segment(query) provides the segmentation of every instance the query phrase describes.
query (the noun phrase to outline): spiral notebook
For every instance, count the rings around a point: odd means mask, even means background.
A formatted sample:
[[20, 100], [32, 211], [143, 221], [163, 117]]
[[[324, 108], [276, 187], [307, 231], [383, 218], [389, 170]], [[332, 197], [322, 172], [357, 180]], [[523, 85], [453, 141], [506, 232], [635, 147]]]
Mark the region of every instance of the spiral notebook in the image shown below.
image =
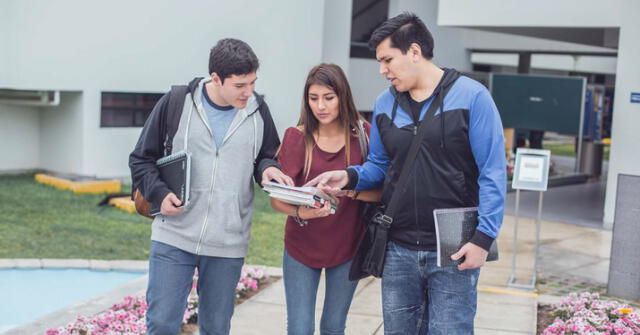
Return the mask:
[[[160, 158], [156, 163], [156, 164], [160, 173], [160, 178], [178, 198], [182, 201], [182, 205], [178, 208], [182, 208], [187, 206], [189, 202], [190, 187], [190, 176], [191, 158], [190, 154], [184, 151], [182, 151]], [[160, 207], [154, 208], [151, 209], [151, 215], [156, 215], [160, 213]]]
[[[464, 261], [464, 257], [456, 261], [451, 260], [450, 256], [455, 253], [465, 244], [470, 241], [474, 234], [478, 223], [478, 207], [472, 207], [470, 208], [459, 208], [437, 209], [433, 211], [436, 234], [437, 250], [438, 257], [437, 262], [437, 266], [451, 266], [458, 265]], [[494, 261], [498, 259], [498, 254], [497, 243], [495, 239], [490, 248], [489, 254], [486, 261]]]

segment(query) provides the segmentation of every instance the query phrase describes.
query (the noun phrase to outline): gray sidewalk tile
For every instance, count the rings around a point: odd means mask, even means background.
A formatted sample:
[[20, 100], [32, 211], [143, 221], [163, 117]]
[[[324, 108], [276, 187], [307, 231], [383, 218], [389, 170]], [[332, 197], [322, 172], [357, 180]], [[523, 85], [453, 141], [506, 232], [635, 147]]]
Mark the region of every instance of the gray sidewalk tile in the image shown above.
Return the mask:
[[545, 243], [545, 247], [551, 247], [562, 250], [565, 250], [571, 253], [575, 252], [586, 255], [599, 258], [608, 258], [611, 251], [612, 233], [609, 231], [599, 231], [595, 232], [588, 232], [584, 234], [581, 234], [571, 238], [567, 238], [553, 243]]
[[545, 271], [557, 273], [571, 272], [575, 269], [595, 264], [603, 260], [602, 258], [587, 255], [576, 252], [569, 252], [571, 251], [545, 247], [547, 248], [541, 248], [540, 253], [540, 265]]
[[524, 332], [510, 331], [506, 331], [488, 328], [483, 328], [475, 327], [475, 335], [514, 335], [527, 334], [531, 335], [535, 334], [535, 331]]
[[[231, 334], [255, 335], [286, 334], [286, 308], [284, 304], [275, 304], [253, 301], [251, 299], [236, 307], [231, 323]], [[273, 289], [273, 284], [265, 290]]]
[[352, 302], [350, 310], [350, 314], [366, 315], [373, 316], [382, 316], [381, 286], [381, 280], [369, 278], [361, 281]]
[[573, 275], [584, 277], [599, 283], [607, 285], [608, 279], [610, 260], [601, 260], [594, 264], [582, 266], [571, 271]]
[[[483, 293], [484, 298], [478, 300], [478, 311], [476, 317], [476, 327], [500, 330], [507, 332], [530, 332], [535, 329], [536, 325], [537, 311], [537, 297], [523, 297], [510, 295], [489, 293]], [[513, 299], [522, 300], [517, 304], [511, 304], [504, 301], [506, 297]]]

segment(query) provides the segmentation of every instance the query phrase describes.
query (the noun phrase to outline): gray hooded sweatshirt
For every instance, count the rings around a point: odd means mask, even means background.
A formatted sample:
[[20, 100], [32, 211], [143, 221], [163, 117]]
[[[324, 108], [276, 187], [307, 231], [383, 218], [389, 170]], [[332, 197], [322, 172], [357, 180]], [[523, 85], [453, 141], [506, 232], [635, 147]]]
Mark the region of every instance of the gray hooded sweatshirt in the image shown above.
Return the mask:
[[[262, 172], [268, 167], [276, 164], [272, 159], [279, 145], [278, 137], [266, 103], [255, 95], [249, 99], [244, 109], [239, 109], [226, 134], [220, 147], [216, 146], [202, 103], [203, 85], [211, 80], [207, 78], [192, 84], [185, 100], [177, 131], [173, 139], [173, 152], [186, 151], [191, 154], [191, 169], [190, 198], [189, 203], [180, 214], [168, 216], [162, 215], [156, 216], [152, 224], [152, 240], [168, 244], [194, 254], [221, 257], [240, 258], [246, 256], [250, 235], [253, 198], [253, 175], [258, 183]], [[158, 188], [145, 187], [151, 197], [161, 201], [168, 191], [159, 189], [163, 184], [160, 180]], [[136, 164], [131, 164], [132, 160], [142, 157], [144, 150], [136, 148], [129, 159], [133, 171]], [[141, 141], [146, 132], [142, 130]]]

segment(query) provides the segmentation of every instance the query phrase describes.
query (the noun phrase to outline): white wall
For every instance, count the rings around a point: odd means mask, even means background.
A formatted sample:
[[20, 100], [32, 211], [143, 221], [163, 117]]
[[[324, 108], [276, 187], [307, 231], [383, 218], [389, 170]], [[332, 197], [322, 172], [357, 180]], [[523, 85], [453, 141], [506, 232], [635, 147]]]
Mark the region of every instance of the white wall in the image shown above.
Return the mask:
[[79, 174], [83, 173], [84, 159], [85, 154], [82, 143], [82, 138], [84, 130], [82, 121], [83, 115], [82, 93], [76, 92], [61, 92], [60, 101], [60, 105], [53, 107], [41, 107], [39, 116], [40, 132], [40, 139], [39, 143], [40, 151], [39, 167], [51, 171], [67, 173], [75, 173]]
[[38, 167], [39, 143], [39, 122], [38, 109], [34, 107], [21, 106], [6, 104], [0, 104], [0, 143], [2, 143], [0, 151], [0, 171], [4, 170], [7, 171], [17, 170], [34, 169]]
[[322, 62], [333, 63], [340, 66], [347, 75], [349, 72], [349, 57], [351, 34], [351, 26], [352, 2], [343, 0], [325, 0], [324, 7]]
[[7, 61], [9, 49], [8, 47], [9, 29], [9, 14], [8, 16], [9, 8], [9, 2], [5, 1], [0, 1], [0, 88], [5, 87], [7, 82], [7, 68], [8, 70]]
[[440, 2], [438, 20], [441, 25], [462, 26], [488, 26], [499, 27], [503, 26], [520, 27], [617, 27], [620, 23], [619, 15], [622, 10], [622, 2], [627, 0], [564, 0], [560, 1], [554, 0], [519, 1], [489, 0], [478, 1], [474, 0], [459, 0], [453, 1], [445, 0]]
[[68, 90], [85, 92], [83, 104], [83, 173], [96, 174], [100, 176], [126, 176], [129, 172], [123, 156], [130, 152], [139, 133], [140, 128], [104, 129], [99, 127], [99, 91], [164, 92], [173, 84], [185, 83], [193, 77], [208, 74], [208, 51], [220, 38], [231, 37], [242, 39], [250, 44], [261, 61], [257, 90], [265, 95], [280, 132], [297, 121], [303, 81], [310, 67], [320, 62], [322, 54], [323, 19], [324, 1], [309, 2], [292, 0], [273, 2], [260, 2], [245, 0], [228, 2], [200, 1], [129, 1], [89, 2], [78, 0], [66, 0], [51, 2], [32, 0], [3, 0], [9, 3], [11, 20], [9, 30], [13, 34], [10, 53], [7, 60], [11, 88]]
[[640, 35], [640, 22], [637, 17], [640, 12], [640, 1], [634, 0], [624, 0], [622, 4], [619, 49], [615, 87], [615, 99], [612, 124], [612, 144], [611, 148], [606, 192], [604, 220], [606, 227], [612, 227], [614, 220], [617, 185], [617, 178], [619, 174], [640, 175], [640, 160], [637, 153], [640, 142], [640, 132], [638, 131], [640, 123], [640, 103], [630, 103], [630, 92], [640, 92], [640, 66], [637, 65], [640, 58], [640, 45], [637, 40]]
[[389, 82], [379, 73], [379, 63], [375, 60], [371, 59], [351, 58], [349, 68], [349, 78], [355, 103], [357, 109], [363, 111], [372, 111], [376, 99], [379, 94], [390, 86]]

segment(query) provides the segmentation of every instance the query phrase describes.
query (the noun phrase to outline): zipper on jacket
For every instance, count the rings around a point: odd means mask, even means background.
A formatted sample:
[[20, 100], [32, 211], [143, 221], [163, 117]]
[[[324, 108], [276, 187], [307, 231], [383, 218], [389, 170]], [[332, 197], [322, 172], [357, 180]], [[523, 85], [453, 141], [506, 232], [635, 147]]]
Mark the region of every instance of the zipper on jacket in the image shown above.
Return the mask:
[[[211, 200], [213, 193], [215, 183], [215, 179], [217, 168], [219, 156], [219, 148], [216, 147], [215, 159], [213, 171], [211, 181], [209, 194], [207, 206], [207, 211], [205, 215], [204, 220], [201, 231], [198, 241], [195, 254], [199, 254], [204, 236], [206, 231], [209, 213], [211, 204]], [[245, 117], [233, 128], [231, 132], [228, 132], [223, 141], [222, 146], [226, 141], [240, 126], [245, 121], [247, 117]], [[258, 112], [260, 106], [259, 104], [254, 112]]]
[[221, 146], [231, 137], [244, 122], [248, 117], [245, 111], [245, 114], [239, 122], [235, 126], [235, 127], [229, 130], [223, 139]]
[[[413, 165], [414, 163], [414, 168], [412, 172], [413, 180], [414, 178], [413, 185], [413, 202], [414, 216], [414, 220], [416, 228], [416, 245], [420, 246], [420, 237], [419, 233], [420, 233], [418, 218], [417, 205], [417, 188], [415, 187], [416, 183], [415, 162], [414, 160]], [[417, 124], [413, 124], [413, 133], [414, 137], [417, 136], [417, 132], [418, 128]]]
[[254, 111], [254, 113], [248, 114], [245, 109], [245, 114], [242, 119], [234, 128], [227, 132], [227, 133], [223, 139], [223, 145], [237, 130], [249, 117], [253, 117], [253, 114], [259, 112], [259, 109], [260, 105], [258, 105]]
[[206, 230], [211, 203], [211, 200], [213, 193], [215, 183], [215, 179], [218, 161], [219, 151], [216, 149], [214, 166], [210, 185], [210, 189], [209, 194], [207, 206], [207, 211], [205, 214], [204, 220], [201, 231], [198, 241], [195, 254], [198, 255], [200, 252], [202, 241], [204, 237]]
[[413, 173], [414, 180], [413, 187], [414, 191], [413, 198], [414, 202], [413, 206], [414, 210], [414, 218], [416, 227], [417, 237], [416, 245], [420, 246], [420, 229], [418, 220], [417, 199], [417, 188], [415, 182], [416, 182], [415, 169], [414, 170], [414, 175]]

